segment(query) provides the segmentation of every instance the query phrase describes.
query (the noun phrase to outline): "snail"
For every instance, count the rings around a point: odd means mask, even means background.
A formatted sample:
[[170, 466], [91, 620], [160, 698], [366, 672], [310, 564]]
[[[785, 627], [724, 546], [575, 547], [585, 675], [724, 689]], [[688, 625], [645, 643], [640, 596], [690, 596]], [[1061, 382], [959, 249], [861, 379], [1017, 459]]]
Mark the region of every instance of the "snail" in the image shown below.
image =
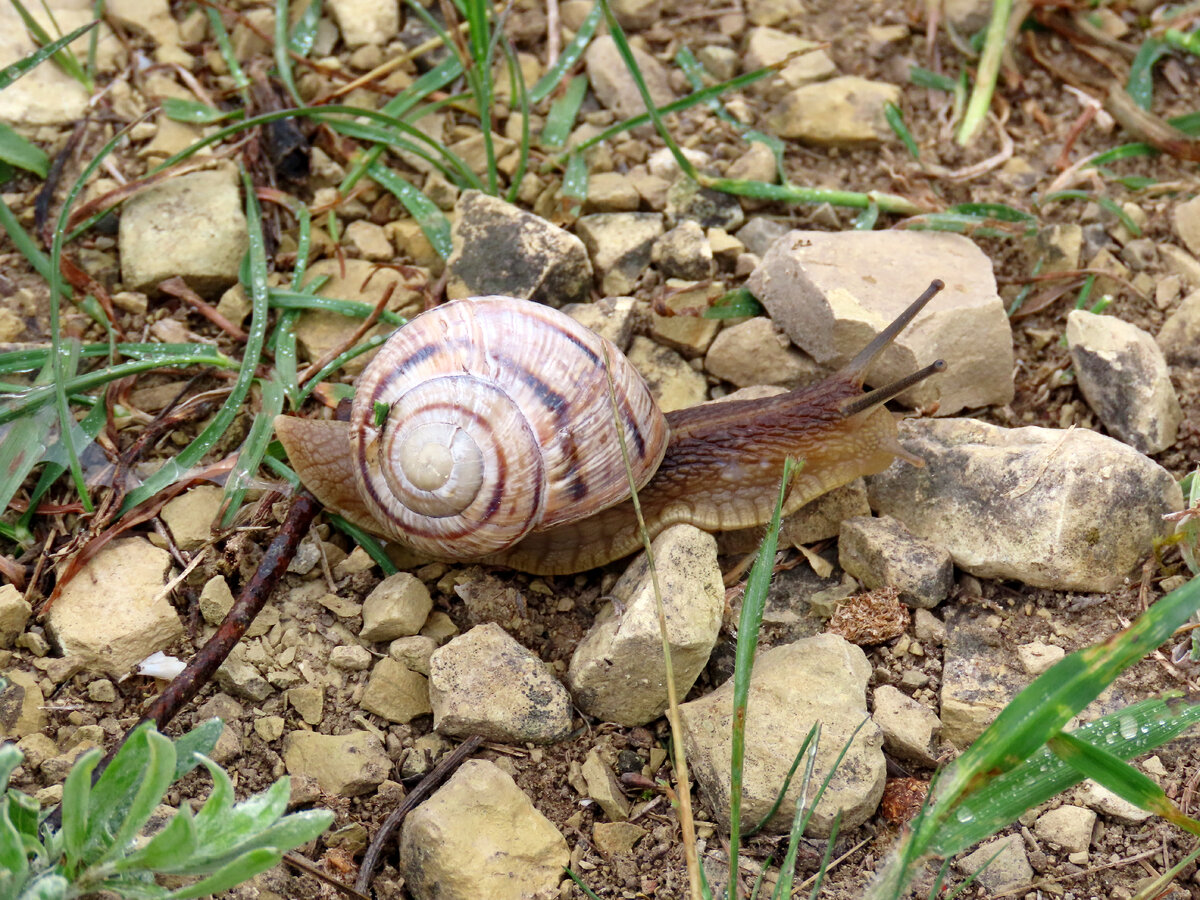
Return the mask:
[[359, 378], [348, 422], [278, 416], [274, 428], [302, 482], [323, 504], [362, 528], [436, 559], [488, 562], [539, 574], [580, 572], [626, 556], [642, 546], [619, 441], [609, 376], [647, 529], [652, 537], [670, 525], [685, 521], [710, 532], [766, 525], [775, 507], [784, 459], [803, 459], [784, 505], [784, 515], [860, 476], [880, 472], [897, 457], [922, 465], [899, 444], [894, 417], [881, 404], [945, 366], [941, 360], [883, 387], [863, 392], [863, 379], [870, 364], [944, 285], [937, 280], [845, 367], [818, 383], [772, 397], [704, 405], [662, 414], [644, 382], [617, 347], [551, 307], [506, 297], [469, 298], [444, 304], [413, 319], [390, 337]]

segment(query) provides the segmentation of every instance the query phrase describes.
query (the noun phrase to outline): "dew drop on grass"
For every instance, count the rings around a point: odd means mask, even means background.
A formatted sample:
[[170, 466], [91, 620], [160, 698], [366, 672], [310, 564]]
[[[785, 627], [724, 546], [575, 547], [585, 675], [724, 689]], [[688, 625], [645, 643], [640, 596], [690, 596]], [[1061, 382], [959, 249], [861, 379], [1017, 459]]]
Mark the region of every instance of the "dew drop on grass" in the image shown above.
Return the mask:
[[956, 818], [960, 823], [967, 824], [973, 821], [975, 817], [973, 812], [966, 808], [960, 807], [955, 813]]
[[1121, 730], [1121, 737], [1128, 741], [1131, 741], [1138, 736], [1138, 727], [1137, 720], [1132, 716], [1121, 716], [1119, 726]]

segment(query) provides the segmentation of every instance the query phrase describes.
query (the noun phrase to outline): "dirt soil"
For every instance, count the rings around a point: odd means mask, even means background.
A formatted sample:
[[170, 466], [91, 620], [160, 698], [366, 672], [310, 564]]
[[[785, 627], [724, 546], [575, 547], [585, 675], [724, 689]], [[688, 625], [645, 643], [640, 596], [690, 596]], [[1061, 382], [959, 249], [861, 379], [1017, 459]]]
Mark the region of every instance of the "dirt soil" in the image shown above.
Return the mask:
[[[805, 15], [777, 26], [826, 44], [840, 72], [900, 84], [905, 121], [922, 151], [918, 164], [897, 139], [861, 149], [832, 150], [789, 143], [786, 160], [794, 183], [896, 193], [935, 208], [958, 203], [1004, 203], [1037, 212], [1041, 227], [1068, 222], [1114, 229], [1114, 218], [1094, 203], [1066, 200], [1035, 211], [1032, 205], [1073, 162], [1135, 138], [1103, 110], [1090, 114], [1080, 90], [1102, 102], [1114, 77], [1122, 80], [1131, 55], [1055, 31], [1071, 23], [1070, 7], [1044, 8], [1043, 23], [1021, 33], [992, 104], [1004, 125], [989, 123], [979, 142], [964, 150], [953, 141], [948, 94], [911, 86], [907, 74], [912, 64], [956, 75], [965, 60], [943, 27], [931, 39], [925, 4], [840, 0], [805, 0]], [[606, 859], [591, 844], [598, 808], [580, 804], [569, 770], [595, 748], [609, 759], [628, 749], [644, 760], [669, 737], [663, 721], [644, 728], [618, 727], [576, 718], [579, 728], [569, 740], [544, 748], [486, 747], [481, 756], [504, 760], [519, 785], [569, 840], [573, 866], [601, 898], [682, 898], [687, 884], [676, 822], [664, 798], [638, 820], [649, 833], [628, 857]], [[1035, 590], [1016, 583], [965, 582], [944, 608], [968, 604], [999, 616], [1001, 640], [1014, 646], [1050, 637], [1070, 651], [1108, 637], [1160, 595], [1159, 581], [1179, 568], [1178, 556], [1168, 554], [1164, 565], [1148, 564], [1141, 579], [1106, 597]], [[1057, 297], [1062, 281], [1036, 281], [1013, 325], [1017, 362], [1015, 400], [1006, 407], [973, 411], [977, 417], [1000, 425], [1101, 428], [1074, 383], [1062, 335], [1081, 277]], [[1130, 896], [1136, 883], [1186, 854], [1190, 839], [1156, 819], [1134, 827], [1105, 822], [1086, 866], [1032, 844], [1031, 857], [1045, 892], [1025, 896], [1097, 897]], [[620, 565], [582, 576], [541, 579], [497, 570], [494, 574], [523, 595], [514, 636], [561, 672]], [[1114, 163], [1120, 176], [1149, 176], [1156, 183], [1138, 191], [1092, 172], [1063, 184], [1137, 206], [1146, 213], [1145, 236], [1157, 243], [1177, 243], [1169, 212], [1196, 189], [1196, 164], [1165, 154]], [[666, 0], [660, 22], [637, 33], [643, 47], [668, 62], [679, 47], [740, 46], [747, 25], [739, 1]], [[135, 720], [161, 686], [136, 676], [118, 684], [116, 702], [95, 703], [85, 689], [90, 676], [69, 677], [46, 697], [50, 735], [61, 742], [82, 725], [99, 724], [111, 740]], [[198, 641], [198, 589], [212, 574], [225, 574], [236, 594], [288, 504], [259, 507], [256, 531], [221, 536], [206, 561], [174, 592], [173, 600]], [[241, 740], [241, 753], [228, 763], [240, 792], [259, 791], [283, 773], [279, 740], [264, 741], [253, 727], [256, 717], [274, 713], [294, 727], [298, 718], [277, 692], [232, 723]], [[897, 827], [878, 819], [838, 838], [835, 866], [821, 897], [859, 898], [875, 866], [897, 837]], [[357, 705], [366, 672], [345, 676], [341, 689], [327, 692], [322, 732], [350, 731], [363, 716], [384, 734], [392, 758], [400, 760], [432, 724], [428, 715], [401, 727], [364, 714]], [[1177, 442], [1155, 459], [1179, 479], [1200, 460], [1200, 368], [1176, 366], [1171, 373], [1185, 413]], [[1146, 269], [1151, 282], [1117, 284], [1108, 312], [1156, 334], [1180, 297], [1157, 303], [1153, 285], [1168, 273], [1161, 257]], [[1156, 70], [1154, 114], [1163, 118], [1194, 111], [1199, 94], [1200, 60], [1176, 52]], [[709, 152], [720, 169], [746, 147], [730, 128], [701, 107], [670, 120], [682, 144]], [[1006, 306], [1025, 285], [1039, 256], [1032, 239], [974, 236], [993, 262]], [[1197, 666], [1163, 656], [1139, 664], [1119, 684], [1119, 693], [1129, 700], [1195, 686]], [[1181, 740], [1158, 753], [1167, 772], [1163, 785], [1190, 815], [1200, 768], [1194, 740]], [[283, 867], [228, 896], [334, 897], [339, 892], [311, 876]], [[849, 229], [857, 210], [753, 204], [753, 211], [802, 228]], [[396, 800], [372, 794], [356, 799], [321, 798], [337, 815], [335, 830], [359, 824], [372, 836]], [[334, 848], [327, 839], [306, 850], [311, 860], [334, 878], [352, 883], [362, 848], [353, 840]], [[0, 240], [0, 295], [24, 288], [44, 298], [45, 287], [7, 240]], [[512, 23], [520, 49], [545, 58], [544, 17], [535, 4], [519, 3]], [[34, 522], [37, 552], [55, 528], [51, 549], [61, 550], [84, 523], [69, 511], [48, 513]], [[1141, 2], [1106, 6], [1131, 28], [1115, 41], [1134, 50], [1160, 8]], [[155, 319], [164, 310], [236, 357], [239, 349], [207, 322], [165, 296], [151, 301]], [[111, 241], [96, 231], [81, 241], [79, 255], [101, 260], [91, 275], [109, 284], [119, 278]], [[913, 658], [900, 659], [886, 646], [867, 648], [876, 684], [896, 683]], [[488, 615], [435, 588], [435, 603], [463, 632]], [[25, 176], [5, 188], [10, 203], [28, 224], [40, 184]], [[344, 623], [328, 610], [299, 626], [335, 645], [344, 643]], [[339, 585], [339, 595], [360, 601], [381, 577], [377, 568]], [[401, 897], [393, 850], [375, 880], [379, 897]], [[723, 846], [702, 796], [693, 795], [707, 853]], [[929, 646], [917, 665], [939, 689], [942, 648]], [[752, 866], [782, 849], [777, 839], [755, 838], [746, 850]], [[170, 727], [173, 734], [198, 720], [197, 708], [218, 692], [212, 684]], [[824, 846], [817, 841], [803, 847], [798, 878], [812, 874]], [[24, 340], [46, 340], [44, 310], [27, 315]], [[172, 802], [206, 794], [207, 783], [193, 776], [169, 797]], [[64, 157], [68, 171], [77, 169], [98, 145], [92, 137]], [[1193, 867], [1184, 871], [1172, 896], [1200, 896]], [[872, 39], [870, 26], [904, 25], [906, 34], [888, 43]], [[715, 662], [692, 694], [708, 692], [726, 676]], [[30, 576], [37, 560], [11, 545], [4, 550]], [[33, 653], [12, 650], [11, 667], [35, 671]], [[15, 786], [34, 793], [43, 786], [39, 775], [27, 771]], [[119, 311], [126, 334], [141, 334], [146, 322]], [[53, 585], [48, 569], [30, 591], [35, 602]], [[240, 421], [218, 452], [227, 452], [243, 434], [249, 418]], [[539, 604], [547, 583], [570, 604]], [[70, 128], [45, 143], [52, 155], [65, 149]], [[758, 117], [767, 104], [753, 91], [743, 98]], [[895, 766], [892, 773], [927, 779], [932, 773]], [[349, 551], [345, 538], [322, 527], [321, 534]], [[945, 173], [971, 167], [978, 173], [956, 181]], [[214, 379], [199, 377], [188, 392], [214, 387]], [[278, 596], [306, 580], [289, 574]], [[186, 640], [174, 652], [186, 659], [195, 647]], [[396, 216], [383, 200], [371, 215]], [[66, 486], [52, 496], [67, 504], [72, 496]], [[640, 153], [661, 146], [657, 138], [647, 138]], [[312, 199], [303, 184], [291, 189], [296, 197]], [[1009, 155], [998, 136], [1001, 128], [1013, 145]], [[882, 216], [879, 228], [897, 224], [898, 218]], [[135, 438], [136, 430], [120, 437], [122, 448]], [[146, 39], [126, 33], [132, 48]], [[974, 886], [964, 896], [990, 896]], [[724, 643], [713, 659], [729, 659]], [[616, 157], [617, 171], [634, 161]], [[154, 532], [147, 522], [132, 533]], [[573, 886], [563, 896], [584, 896]]]

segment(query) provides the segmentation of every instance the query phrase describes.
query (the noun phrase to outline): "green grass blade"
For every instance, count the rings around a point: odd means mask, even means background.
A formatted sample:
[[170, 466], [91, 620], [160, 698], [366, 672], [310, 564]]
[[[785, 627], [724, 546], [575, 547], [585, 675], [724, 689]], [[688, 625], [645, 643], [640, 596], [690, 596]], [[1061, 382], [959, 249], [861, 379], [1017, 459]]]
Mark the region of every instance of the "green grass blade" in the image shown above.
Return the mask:
[[1153, 100], [1153, 69], [1158, 60], [1170, 52], [1170, 46], [1166, 43], [1150, 36], [1141, 45], [1131, 65], [1125, 89], [1136, 105], [1145, 110], [1150, 110]]
[[42, 461], [49, 444], [49, 436], [55, 421], [54, 413], [47, 408], [34, 415], [19, 416], [0, 438], [0, 511], [5, 510], [35, 466]]
[[579, 209], [587, 198], [589, 175], [585, 155], [581, 153], [574, 153], [568, 159], [560, 191], [562, 198], [574, 201], [574, 208]]
[[547, 98], [561, 82], [568, 72], [572, 70], [594, 35], [603, 15], [603, 10], [599, 1], [597, 0], [581, 24], [573, 39], [565, 46], [559, 56], [538, 81], [530, 91], [530, 103], [536, 104]]
[[871, 203], [856, 216], [852, 226], [855, 231], [870, 231], [874, 229], [878, 221], [879, 215], [879, 208], [877, 204]]
[[735, 657], [731, 746], [730, 821], [730, 884], [736, 884], [741, 835], [741, 812], [745, 751], [745, 726], [750, 685], [759, 632], [773, 571], [783, 505], [789, 490], [795, 464], [790, 458], [784, 462], [778, 498], [764, 537], [746, 583], [739, 620]]
[[[72, 41], [68, 40], [51, 54], [55, 63], [65, 72], [79, 83], [90, 94], [94, 88], [93, 82], [68, 45]], [[57, 43], [25, 7], [21, 0], [11, 0], [12, 5], [22, 19], [30, 35], [41, 48]], [[49, 7], [44, 7], [49, 14]], [[53, 14], [50, 19], [53, 23]]]
[[1141, 809], [1149, 811], [1194, 834], [1200, 833], [1200, 823], [1186, 816], [1167, 796], [1165, 792], [1158, 784], [1129, 764], [1102, 749], [1065, 732], [1050, 740], [1048, 745], [1055, 755], [1076, 770]]
[[166, 97], [161, 104], [161, 108], [165, 116], [174, 121], [203, 125], [212, 124], [229, 119], [240, 119], [244, 117], [244, 110], [221, 110], [203, 103], [199, 101], [173, 97]]
[[924, 88], [940, 90], [952, 93], [957, 89], [957, 81], [949, 76], [916, 66], [911, 66], [909, 72], [909, 80], [913, 85]]
[[237, 512], [241, 507], [251, 482], [255, 476], [272, 436], [272, 424], [276, 415], [282, 412], [285, 393], [280, 381], [273, 379], [261, 382], [261, 406], [253, 421], [248, 434], [239, 452], [238, 458], [224, 486], [222, 503], [224, 510], [221, 520], [221, 528], [229, 528], [232, 524]]
[[511, 96], [517, 97], [517, 108], [521, 117], [521, 131], [518, 145], [519, 149], [518, 161], [510, 179], [510, 186], [505, 196], [507, 202], [514, 203], [525, 175], [528, 169], [529, 157], [531, 148], [530, 105], [528, 90], [515, 48], [505, 39], [503, 46], [510, 79]]
[[241, 408], [254, 377], [264, 344], [268, 315], [267, 267], [261, 217], [254, 187], [248, 175], [243, 170], [242, 177], [246, 198], [246, 216], [249, 227], [248, 290], [251, 300], [251, 319], [238, 376], [226, 401], [201, 434], [173, 459], [167, 461], [141, 485], [130, 492], [123, 502], [122, 511], [126, 511], [183, 477], [192, 466], [196, 465], [227, 430]]
[[451, 226], [444, 213], [418, 189], [396, 173], [379, 163], [372, 163], [368, 169], [371, 178], [395, 196], [412, 216], [429, 240], [434, 249], [443, 260], [447, 259], [452, 251]]
[[8, 124], [0, 123], [0, 161], [33, 173], [44, 180], [48, 172], [50, 158], [43, 150], [19, 135]]
[[329, 522], [352, 539], [362, 548], [381, 569], [385, 575], [395, 574], [399, 571], [388, 556], [379, 540], [352, 523], [337, 515], [326, 511], [326, 517]]
[[[353, 359], [382, 345], [387, 339], [387, 335], [375, 335], [358, 345], [338, 355], [314, 374], [306, 383], [299, 395], [301, 403], [307, 399], [316, 386]], [[333, 385], [335, 389], [341, 388], [346, 390], [346, 397], [353, 396], [353, 389], [351, 385]]]
[[946, 213], [1010, 222], [1036, 224], [1038, 221], [1036, 216], [1006, 204], [982, 202], [969, 202], [954, 205], [947, 208]]
[[892, 102], [887, 102], [885, 106], [885, 118], [889, 126], [904, 144], [911, 156], [915, 159], [920, 159], [920, 149], [904, 121], [902, 110]]
[[303, 106], [304, 102], [296, 86], [291, 58], [289, 54], [290, 44], [288, 29], [290, 19], [289, 0], [275, 0], [275, 21], [273, 49], [276, 71], [296, 106]]
[[321, 0], [310, 0], [292, 30], [289, 40], [290, 49], [300, 56], [305, 57], [311, 52], [316, 40], [321, 15], [322, 5]]
[[[270, 288], [269, 293], [269, 308], [288, 310], [323, 310], [354, 318], [366, 319], [373, 311], [373, 305], [365, 302], [321, 297], [281, 288]], [[379, 317], [381, 321], [398, 327], [406, 323], [406, 318], [385, 310]]]
[[218, 9], [207, 5], [204, 10], [221, 56], [226, 65], [235, 87], [241, 95], [245, 105], [249, 106], [248, 90], [250, 83], [236, 56]]
[[1185, 33], [1175, 28], [1169, 28], [1164, 34], [1164, 40], [1170, 46], [1195, 55], [1200, 55], [1200, 30]]
[[65, 48], [71, 43], [91, 30], [97, 27], [100, 20], [96, 20], [79, 27], [70, 33], [51, 42], [46, 44], [33, 53], [7, 66], [0, 71], [0, 90], [4, 89], [44, 61]]

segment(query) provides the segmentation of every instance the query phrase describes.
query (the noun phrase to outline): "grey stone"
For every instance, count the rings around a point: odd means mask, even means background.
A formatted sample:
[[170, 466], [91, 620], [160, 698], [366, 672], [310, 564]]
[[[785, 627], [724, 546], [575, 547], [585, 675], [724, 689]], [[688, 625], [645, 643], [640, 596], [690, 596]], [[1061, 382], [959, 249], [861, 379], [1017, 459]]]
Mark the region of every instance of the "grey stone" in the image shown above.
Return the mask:
[[17, 638], [24, 630], [32, 611], [32, 607], [22, 596], [15, 586], [11, 584], [0, 585], [0, 649], [11, 647]]
[[1013, 890], [1028, 884], [1032, 881], [1034, 874], [1020, 835], [1014, 834], [992, 840], [980, 846], [972, 853], [956, 861], [956, 867], [968, 874], [979, 873], [976, 883], [992, 894]]
[[[619, 53], [611, 35], [603, 35], [592, 40], [585, 54], [586, 69], [589, 80], [596, 97], [605, 108], [613, 110], [622, 119], [645, 113], [645, 105], [638, 88]], [[666, 68], [650, 54], [633, 46], [633, 55], [654, 104], [660, 107], [675, 100]]]
[[744, 223], [744, 213], [738, 199], [733, 195], [702, 187], [690, 178], [680, 175], [668, 189], [664, 213], [668, 227], [673, 227], [686, 220], [693, 220], [705, 228], [718, 227], [728, 231], [735, 231]]
[[1046, 812], [1039, 816], [1034, 826], [1034, 832], [1041, 840], [1057, 844], [1069, 853], [1086, 852], [1090, 846], [1097, 815], [1093, 810], [1068, 804]]
[[901, 444], [926, 464], [923, 469], [899, 463], [866, 480], [873, 510], [897, 518], [913, 533], [948, 549], [959, 567], [979, 577], [1017, 579], [1031, 585], [1053, 589], [1103, 592], [1117, 589], [1170, 527], [1161, 517], [1182, 507], [1182, 491], [1168, 472], [1122, 442], [1081, 429], [1069, 431], [1035, 428], [1006, 429], [973, 420], [909, 420], [900, 424]]
[[654, 242], [663, 232], [662, 216], [657, 213], [600, 213], [584, 216], [577, 220], [575, 229], [587, 250], [602, 290], [606, 295], [625, 295], [630, 293], [637, 281], [650, 264]]
[[[862, 650], [834, 635], [826, 634], [776, 647], [758, 655], [751, 678], [747, 716], [742, 815], [744, 821], [758, 822], [771, 808], [798, 749], [815, 720], [824, 726], [814, 777], [823, 782], [839, 754], [866, 717], [865, 689], [871, 669]], [[728, 826], [732, 680], [710, 694], [679, 707], [687, 755], [696, 780], [722, 824]], [[856, 828], [873, 814], [884, 790], [885, 772], [881, 731], [869, 720], [857, 733], [816, 810], [807, 833], [814, 837], [828, 836], [837, 809], [842, 811], [842, 828]], [[800, 779], [794, 779], [778, 811], [765, 826], [767, 833], [786, 833], [800, 788]]]
[[235, 175], [230, 169], [187, 173], [137, 194], [124, 204], [119, 224], [119, 245], [122, 280], [126, 289], [147, 292], [155, 291], [160, 281], [179, 275], [196, 291], [207, 296], [217, 296], [236, 281], [240, 264], [248, 246], [248, 230]]
[[1164, 323], [1156, 339], [1167, 361], [1173, 364], [1200, 365], [1200, 289], [1185, 297]]
[[431, 798], [417, 807], [405, 820], [400, 839], [399, 869], [414, 900], [514, 900], [518, 898], [550, 898], [558, 895], [558, 885], [570, 857], [566, 841], [550, 821], [538, 811], [509, 775], [491, 761], [467, 760]]
[[1084, 310], [1072, 310], [1067, 319], [1066, 336], [1080, 389], [1089, 404], [1110, 432], [1143, 453], [1157, 453], [1174, 444], [1183, 415], [1162, 350], [1151, 335], [1137, 327], [1114, 317], [1097, 315]]
[[427, 678], [409, 669], [400, 662], [388, 657], [375, 663], [360, 703], [364, 709], [394, 723], [405, 724], [418, 716], [428, 714], [432, 711]]
[[739, 387], [768, 384], [791, 388], [814, 382], [819, 374], [819, 368], [810, 356], [796, 349], [786, 335], [769, 318], [758, 316], [725, 328], [715, 337], [705, 357], [705, 369], [714, 376], [733, 383]]
[[390, 773], [392, 765], [379, 739], [369, 732], [357, 731], [341, 735], [327, 735], [304, 731], [293, 731], [284, 736], [283, 759], [289, 775], [314, 777], [324, 792], [344, 797], [353, 797], [373, 791]]
[[940, 703], [940, 718], [943, 728], [942, 737], [960, 749], [965, 749], [991, 724], [1001, 711], [1031, 679], [1024, 674], [997, 631], [997, 622], [984, 611], [977, 608], [955, 608], [947, 617]]
[[941, 357], [948, 369], [901, 394], [898, 401], [913, 406], [937, 406], [939, 415], [949, 415], [964, 408], [1011, 402], [1014, 392], [1011, 330], [988, 257], [967, 237], [945, 233], [908, 231], [856, 232], [795, 231], [773, 243], [747, 285], [796, 345], [823, 364], [842, 367], [938, 277], [947, 284], [870, 367], [866, 381], [871, 387], [891, 382]]
[[686, 220], [656, 239], [652, 247], [651, 260], [666, 277], [693, 281], [708, 278], [712, 272], [713, 254], [703, 228], [694, 221]]
[[444, 735], [464, 737], [478, 733], [491, 741], [552, 743], [564, 738], [571, 728], [570, 698], [565, 688], [554, 677], [544, 663], [495, 624], [478, 625], [433, 653], [430, 659], [429, 691], [435, 730]]
[[900, 103], [901, 90], [897, 85], [869, 80], [856, 76], [842, 76], [831, 80], [804, 85], [788, 93], [768, 120], [774, 134], [823, 146], [848, 146], [877, 143], [888, 139], [893, 134], [883, 112], [887, 103]]
[[899, 522], [889, 516], [875, 517], [864, 516], [847, 519], [842, 524], [838, 543], [840, 564], [845, 571], [859, 579], [869, 590], [889, 586], [900, 589], [900, 599], [910, 606], [932, 608], [947, 598], [953, 583], [953, 562], [949, 552], [933, 543], [914, 536]]
[[584, 244], [575, 236], [541, 218], [479, 191], [465, 191], [460, 198], [457, 217], [452, 228], [453, 251], [448, 261], [447, 297], [451, 299], [473, 296], [502, 295], [537, 301], [556, 307], [586, 299], [592, 282], [592, 270]]
[[[640, 725], [656, 719], [667, 707], [666, 673], [654, 586], [644, 553], [636, 558], [609, 593], [612, 600], [598, 615], [594, 625], [573, 653], [566, 679], [578, 706], [591, 716], [625, 725]], [[665, 615], [676, 689], [680, 696], [686, 695], [707, 662], [718, 635], [725, 601], [714, 537], [690, 525], [680, 524], [666, 529], [651, 543]]]
[[934, 712], [906, 695], [892, 685], [881, 685], [874, 690], [872, 718], [882, 731], [885, 750], [893, 755], [921, 765], [930, 766], [934, 764], [933, 739], [941, 729], [941, 722]]
[[400, 572], [387, 577], [374, 588], [364, 601], [362, 607], [363, 626], [358, 636], [364, 640], [375, 642], [390, 641], [401, 636], [415, 635], [419, 632], [432, 608], [432, 599], [426, 586], [414, 576], [406, 572]]

